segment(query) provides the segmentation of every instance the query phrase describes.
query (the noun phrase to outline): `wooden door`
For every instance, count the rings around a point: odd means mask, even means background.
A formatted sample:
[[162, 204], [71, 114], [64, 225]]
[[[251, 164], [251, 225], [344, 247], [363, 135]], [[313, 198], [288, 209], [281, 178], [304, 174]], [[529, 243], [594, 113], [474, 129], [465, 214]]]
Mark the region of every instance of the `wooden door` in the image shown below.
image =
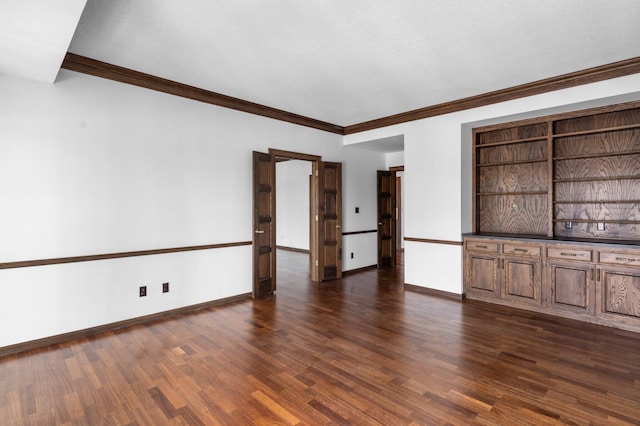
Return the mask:
[[515, 258], [506, 257], [500, 261], [503, 269], [502, 297], [503, 299], [521, 303], [531, 304], [537, 306], [541, 306], [541, 281], [542, 261], [538, 258], [533, 259], [527, 258]]
[[276, 289], [276, 269], [275, 228], [275, 169], [271, 155], [253, 151], [253, 297], [260, 297], [273, 293]]
[[640, 326], [640, 268], [634, 267], [629, 267], [613, 266], [611, 267], [601, 267], [597, 272], [598, 289], [600, 297], [599, 303], [597, 305], [596, 315], [618, 323]]
[[312, 261], [312, 281], [319, 281], [342, 278], [342, 168], [340, 163], [318, 161], [314, 163], [312, 182], [315, 188], [312, 208], [314, 212], [313, 225], [313, 243], [316, 248], [316, 259]]
[[467, 252], [464, 257], [464, 271], [465, 291], [468, 296], [473, 297], [487, 297], [496, 299], [500, 299], [501, 279], [500, 257], [496, 255], [490, 254]]
[[594, 265], [590, 263], [561, 261], [549, 259], [547, 265], [547, 282], [545, 283], [546, 301], [546, 306], [556, 309], [591, 315], [595, 314], [595, 308]]
[[396, 250], [402, 250], [402, 176], [396, 176], [396, 207], [395, 211], [396, 229]]
[[377, 190], [378, 212], [378, 268], [382, 269], [386, 269], [395, 267], [396, 261], [396, 243], [395, 239], [396, 229], [395, 223], [396, 205], [396, 173], [393, 171], [377, 171]]

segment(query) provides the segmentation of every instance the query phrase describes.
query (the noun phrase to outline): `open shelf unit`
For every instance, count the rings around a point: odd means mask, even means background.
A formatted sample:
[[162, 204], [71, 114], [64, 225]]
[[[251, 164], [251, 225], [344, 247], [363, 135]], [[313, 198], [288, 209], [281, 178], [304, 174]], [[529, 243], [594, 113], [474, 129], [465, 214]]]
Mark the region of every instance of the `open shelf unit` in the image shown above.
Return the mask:
[[640, 240], [640, 105], [634, 103], [585, 111], [487, 127], [474, 130], [474, 232], [481, 234], [498, 234], [609, 240]]
[[473, 129], [473, 233], [464, 237], [464, 288], [467, 297], [640, 332], [640, 101]]

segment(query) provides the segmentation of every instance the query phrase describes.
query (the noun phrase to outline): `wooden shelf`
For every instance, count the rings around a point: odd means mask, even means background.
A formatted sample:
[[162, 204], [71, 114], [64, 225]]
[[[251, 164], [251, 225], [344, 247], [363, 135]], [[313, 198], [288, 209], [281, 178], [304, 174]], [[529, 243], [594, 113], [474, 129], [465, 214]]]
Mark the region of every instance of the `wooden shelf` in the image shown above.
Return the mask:
[[603, 177], [585, 178], [565, 179], [561, 179], [553, 180], [554, 183], [559, 183], [582, 182], [591, 182], [600, 181], [623, 180], [640, 180], [640, 174], [635, 176], [625, 176]]
[[534, 160], [522, 160], [510, 161], [491, 163], [477, 164], [477, 167], [481, 167], [502, 166], [507, 165], [522, 164], [545, 163], [549, 162], [548, 161], [547, 159], [538, 159]]
[[636, 124], [627, 125], [619, 126], [615, 126], [603, 128], [593, 129], [580, 131], [561, 133], [553, 133], [552, 136], [554, 138], [577, 136], [600, 133], [610, 132], [640, 128], [640, 123]]
[[[640, 332], [640, 289], [633, 287], [631, 281], [640, 280], [640, 100], [632, 103], [604, 107], [473, 129], [473, 189], [473, 236], [464, 241], [464, 292], [471, 298], [523, 308], [572, 316], [579, 320], [606, 321], [607, 325], [632, 325]], [[538, 235], [549, 240], [533, 239], [525, 235]]]
[[549, 193], [546, 191], [532, 191], [528, 192], [524, 191], [522, 192], [492, 192], [480, 193], [476, 193], [476, 195], [481, 196], [503, 196], [524, 195], [546, 195]]
[[622, 200], [600, 201], [562, 201], [554, 200], [553, 203], [556, 204], [639, 204], [640, 200]]
[[476, 149], [480, 149], [488, 147], [492, 147], [506, 145], [512, 145], [530, 142], [541, 141], [547, 141], [547, 136], [543, 137], [537, 137], [518, 139], [496, 142], [480, 144], [476, 145]]
[[[504, 127], [493, 125], [474, 130], [474, 215], [473, 230], [478, 233], [493, 232], [516, 235], [523, 230], [554, 236], [567, 236], [560, 223], [569, 221], [581, 224], [570, 233], [585, 238], [631, 239], [640, 241], [640, 229], [636, 230], [640, 216], [640, 101], [628, 104], [544, 117], [539, 119], [505, 123]], [[605, 233], [588, 223], [612, 223]], [[584, 219], [568, 220], [560, 217], [580, 217]], [[588, 219], [593, 217], [607, 220]]]
[[605, 223], [628, 224], [640, 224], [640, 220], [612, 220], [606, 219], [608, 220], [602, 219], [553, 219], [554, 222], [561, 222], [584, 223]]
[[612, 152], [592, 154], [584, 154], [572, 156], [553, 157], [554, 162], [555, 161], [572, 160], [581, 159], [596, 158], [618, 156], [635, 155], [640, 154], [640, 150], [633, 150], [635, 151]]

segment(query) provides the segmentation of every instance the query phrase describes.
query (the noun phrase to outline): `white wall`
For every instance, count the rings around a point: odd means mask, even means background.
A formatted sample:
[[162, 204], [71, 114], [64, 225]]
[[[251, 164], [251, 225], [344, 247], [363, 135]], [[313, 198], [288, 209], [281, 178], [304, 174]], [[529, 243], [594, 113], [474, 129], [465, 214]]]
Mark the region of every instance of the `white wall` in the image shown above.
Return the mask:
[[405, 236], [431, 240], [439, 240], [443, 243], [405, 242], [405, 281], [411, 284], [458, 294], [462, 293], [462, 246], [445, 244], [444, 242], [460, 242], [462, 233], [471, 230], [470, 154], [467, 150], [471, 150], [470, 128], [484, 123], [507, 121], [528, 116], [545, 115], [553, 111], [579, 109], [591, 106], [640, 99], [640, 74], [629, 76], [496, 104], [345, 136], [345, 145], [383, 138], [400, 134], [404, 135], [405, 173]]
[[305, 250], [310, 250], [309, 236], [310, 232], [309, 216], [310, 200], [309, 188], [312, 163], [308, 161], [293, 160], [276, 163], [276, 245]]
[[392, 167], [404, 166], [404, 151], [399, 151], [401, 152], [397, 152], [389, 153], [385, 154], [385, 161], [386, 165], [385, 170], [387, 170]]
[[[343, 270], [347, 271], [377, 264], [377, 170], [385, 170], [385, 154], [350, 147], [344, 150], [343, 179], [343, 233], [365, 231], [376, 231], [362, 234], [343, 235]], [[355, 207], [359, 207], [359, 213], [355, 213]], [[352, 252], [354, 256], [352, 260], [351, 256]]]
[[[64, 70], [54, 85], [0, 75], [0, 236], [0, 263], [209, 244], [252, 241], [252, 150], [267, 152], [268, 147], [323, 156], [324, 161], [342, 161], [342, 136], [218, 107]], [[235, 295], [251, 292], [251, 246], [240, 247], [59, 265], [0, 270], [0, 323], [6, 324], [0, 336], [0, 347]], [[149, 297], [138, 298], [138, 286], [149, 285]], [[160, 294], [161, 283], [170, 281], [170, 293]]]

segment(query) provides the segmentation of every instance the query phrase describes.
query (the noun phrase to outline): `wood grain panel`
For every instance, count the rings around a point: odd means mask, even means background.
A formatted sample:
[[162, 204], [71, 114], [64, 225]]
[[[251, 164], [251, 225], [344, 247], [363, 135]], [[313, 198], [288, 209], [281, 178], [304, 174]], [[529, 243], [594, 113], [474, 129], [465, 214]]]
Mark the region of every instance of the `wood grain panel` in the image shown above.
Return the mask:
[[605, 178], [628, 177], [636, 177], [640, 178], [640, 153], [638, 154], [587, 158], [568, 160], [556, 160], [554, 163], [555, 174], [554, 179], [558, 180], [579, 179], [594, 179]]
[[479, 197], [478, 205], [481, 213], [477, 225], [476, 232], [487, 233], [503, 233], [529, 235], [547, 235], [548, 227], [547, 216], [548, 204], [546, 195], [531, 195], [525, 196], [505, 195], [503, 196], [491, 196]]
[[467, 289], [472, 292], [474, 291], [482, 293], [484, 296], [495, 297], [499, 297], [499, 260], [497, 257], [477, 254], [470, 254], [467, 258], [467, 264], [468, 272], [467, 276], [474, 277], [468, 283]]
[[539, 304], [540, 299], [541, 273], [541, 260], [532, 260], [510, 259], [506, 258], [504, 263], [505, 265], [505, 274], [504, 293], [506, 298], [516, 299], [522, 301], [521, 299], [531, 299], [527, 301]]
[[558, 120], [554, 122], [554, 134], [558, 134], [600, 129], [631, 125], [636, 125], [640, 124], [640, 108], [626, 110], [592, 115], [562, 120]]
[[548, 129], [548, 127], [545, 122], [505, 128], [479, 133], [476, 136], [476, 141], [477, 145], [480, 145], [492, 143], [505, 142], [546, 136]]
[[578, 220], [589, 220], [604, 221], [608, 220], [633, 221], [640, 221], [640, 203], [590, 203], [586, 204], [574, 203], [556, 203], [554, 209], [554, 214], [556, 219], [561, 220], [573, 221]]
[[585, 156], [590, 155], [608, 155], [612, 153], [640, 151], [640, 129], [628, 129], [615, 131], [601, 132], [592, 134], [554, 138], [554, 157], [563, 157], [581, 155]]
[[484, 240], [478, 241], [468, 240], [468, 238], [465, 242], [465, 248], [466, 250], [482, 252], [489, 253], [498, 253], [500, 245], [497, 243], [489, 242]]
[[599, 254], [599, 262], [619, 265], [632, 266], [640, 266], [640, 253], [634, 252], [620, 252], [608, 251], [611, 249], [607, 249], [607, 251], [602, 251]]
[[541, 257], [541, 247], [538, 245], [533, 246], [527, 245], [520, 243], [504, 243], [502, 252], [505, 254], [525, 256], [534, 257]]
[[607, 272], [606, 277], [604, 293], [605, 298], [604, 303], [606, 313], [607, 312], [625, 315], [640, 318], [640, 272], [635, 274], [630, 274], [611, 272]]
[[630, 224], [606, 223], [603, 231], [597, 230], [597, 223], [579, 223], [573, 222], [573, 229], [566, 229], [563, 222], [554, 222], [554, 235], [561, 237], [589, 239], [617, 240], [632, 241], [640, 240], [640, 224]]
[[547, 140], [523, 143], [518, 145], [518, 149], [514, 149], [513, 145], [506, 145], [482, 147], [478, 149], [476, 158], [479, 165], [496, 163], [529, 161], [534, 160], [546, 160], [547, 156]]
[[547, 248], [547, 255], [549, 258], [553, 258], [571, 260], [587, 262], [591, 262], [593, 259], [593, 248], [581, 248], [561, 246], [551, 246]]
[[498, 193], [521, 192], [532, 192], [547, 191], [548, 187], [547, 163], [521, 163], [519, 164], [514, 164], [479, 168], [478, 175], [478, 191], [481, 193]]
[[566, 310], [578, 313], [588, 313], [593, 314], [595, 307], [591, 288], [593, 269], [593, 265], [578, 263], [553, 261], [549, 263], [550, 285], [551, 294], [548, 302], [548, 306], [558, 309]]
[[557, 202], [570, 201], [601, 202], [605, 202], [625, 200], [640, 200], [640, 178], [636, 179], [613, 180], [603, 181], [571, 182], [559, 182], [554, 185], [555, 198]]

